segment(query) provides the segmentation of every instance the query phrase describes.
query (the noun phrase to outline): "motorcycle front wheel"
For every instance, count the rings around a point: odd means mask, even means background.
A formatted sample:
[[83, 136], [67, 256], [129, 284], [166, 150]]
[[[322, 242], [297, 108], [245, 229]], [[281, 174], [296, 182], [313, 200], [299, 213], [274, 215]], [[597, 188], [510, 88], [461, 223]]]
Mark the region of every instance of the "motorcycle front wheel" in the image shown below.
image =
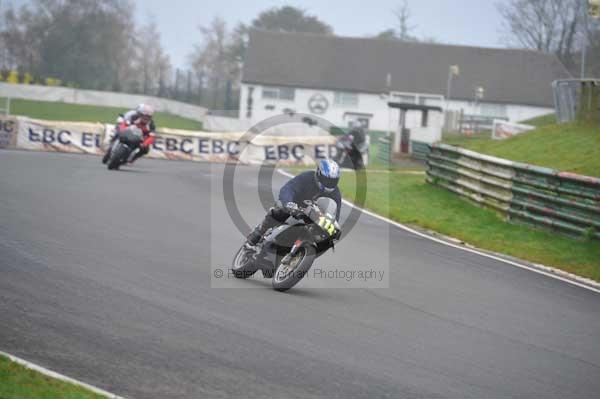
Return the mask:
[[123, 158], [124, 159], [125, 159], [129, 150], [125, 145], [120, 144], [115, 148], [113, 149], [111, 157], [108, 164], [108, 169], [111, 170], [117, 169], [121, 166]]
[[286, 291], [293, 287], [304, 277], [311, 267], [315, 259], [316, 251], [312, 245], [304, 245], [297, 249], [296, 253], [285, 262], [280, 263], [275, 271], [272, 281], [273, 288], [278, 291]]
[[238, 251], [235, 256], [232, 263], [232, 271], [235, 277], [241, 279], [246, 279], [250, 277], [255, 274], [258, 269], [253, 265], [252, 260], [243, 244], [242, 246]]
[[102, 163], [105, 164], [109, 161], [111, 153], [111, 148], [109, 147], [104, 155], [102, 159]]

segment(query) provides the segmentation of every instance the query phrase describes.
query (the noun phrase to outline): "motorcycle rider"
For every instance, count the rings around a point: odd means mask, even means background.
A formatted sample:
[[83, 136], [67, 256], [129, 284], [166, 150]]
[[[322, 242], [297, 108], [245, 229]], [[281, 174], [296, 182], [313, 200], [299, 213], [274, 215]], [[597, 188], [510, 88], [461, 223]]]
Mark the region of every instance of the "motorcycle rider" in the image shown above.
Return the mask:
[[314, 201], [321, 197], [327, 197], [333, 199], [337, 205], [337, 212], [335, 216], [336, 220], [339, 220], [341, 208], [341, 195], [338, 185], [341, 173], [339, 166], [335, 161], [326, 159], [318, 161], [316, 170], [304, 172], [296, 176], [287, 182], [281, 189], [279, 193], [279, 200], [277, 204], [269, 210], [263, 221], [248, 235], [245, 247], [250, 250], [256, 250], [256, 246], [259, 242], [267, 230], [282, 224], [286, 221], [288, 217], [299, 211], [299, 204], [303, 204], [303, 200], [310, 200]]
[[[360, 169], [364, 168], [364, 163], [362, 155], [366, 150], [366, 134], [363, 125], [357, 121], [353, 121], [350, 125], [350, 130], [345, 134], [339, 138], [338, 143], [338, 153], [337, 160], [342, 167], [350, 167], [356, 169]], [[350, 162], [347, 163], [346, 156], [350, 158]]]
[[131, 126], [136, 126], [141, 130], [144, 138], [139, 148], [132, 152], [129, 158], [129, 162], [132, 163], [137, 159], [149, 152], [149, 147], [154, 141], [156, 128], [153, 119], [154, 109], [149, 105], [141, 103], [134, 109], [118, 117], [114, 135], [111, 139], [106, 153], [102, 161], [103, 163], [107, 163], [110, 158], [110, 154], [114, 143], [120, 133]]
[[357, 122], [353, 122], [352, 127], [349, 133], [348, 134], [353, 137], [353, 143], [357, 148], [357, 149], [361, 150], [364, 146], [366, 142], [366, 135], [365, 130], [362, 124], [362, 123], [355, 121]]

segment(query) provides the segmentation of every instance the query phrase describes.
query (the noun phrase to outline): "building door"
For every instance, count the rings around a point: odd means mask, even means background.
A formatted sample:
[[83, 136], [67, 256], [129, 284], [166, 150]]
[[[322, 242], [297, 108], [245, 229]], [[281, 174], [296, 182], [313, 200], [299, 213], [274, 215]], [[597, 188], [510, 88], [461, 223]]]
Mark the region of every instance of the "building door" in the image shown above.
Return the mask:
[[346, 112], [343, 117], [347, 127], [352, 127], [354, 123], [360, 123], [362, 127], [366, 130], [368, 130], [370, 125], [370, 121], [373, 116], [373, 114], [349, 112]]
[[356, 119], [356, 121], [360, 123], [365, 130], [367, 130], [369, 129], [369, 125], [370, 119], [368, 118], [361, 117]]

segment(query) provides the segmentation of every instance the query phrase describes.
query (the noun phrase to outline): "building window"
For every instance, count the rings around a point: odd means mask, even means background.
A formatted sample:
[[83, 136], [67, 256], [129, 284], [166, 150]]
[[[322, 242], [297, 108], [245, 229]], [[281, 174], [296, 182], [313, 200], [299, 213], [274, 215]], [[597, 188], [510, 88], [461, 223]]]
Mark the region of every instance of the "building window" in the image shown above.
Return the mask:
[[262, 93], [262, 98], [265, 99], [277, 99], [279, 94], [277, 89], [269, 88], [263, 88]]
[[416, 104], [416, 96], [414, 95], [394, 94], [393, 96], [394, 100], [399, 101], [397, 102], [403, 103]]
[[419, 103], [420, 105], [433, 106], [441, 106], [442, 102], [440, 97], [426, 96], [419, 96]]
[[358, 106], [359, 99], [358, 98], [358, 94], [356, 93], [344, 92], [335, 92], [334, 99], [334, 104], [336, 105], [347, 106]]
[[281, 87], [280, 89], [279, 87], [279, 99], [293, 101], [295, 97], [295, 90], [292, 88]]
[[262, 87], [262, 99], [269, 99], [293, 101], [295, 98], [295, 89], [291, 88], [283, 87]]

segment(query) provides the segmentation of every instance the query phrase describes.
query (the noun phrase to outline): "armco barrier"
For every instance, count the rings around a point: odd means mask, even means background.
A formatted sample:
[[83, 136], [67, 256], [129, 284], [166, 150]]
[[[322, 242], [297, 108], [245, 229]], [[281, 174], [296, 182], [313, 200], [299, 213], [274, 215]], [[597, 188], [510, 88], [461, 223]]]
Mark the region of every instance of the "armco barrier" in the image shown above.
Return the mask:
[[428, 143], [421, 142], [417, 141], [411, 141], [411, 152], [413, 157], [420, 160], [426, 160], [430, 152], [430, 148]]
[[427, 181], [442, 187], [485, 206], [490, 207], [502, 213], [509, 219], [573, 235], [580, 235], [600, 239], [600, 179], [506, 160], [443, 144], [433, 144], [428, 159]]
[[391, 142], [389, 138], [385, 137], [380, 137], [378, 140], [378, 159], [385, 164], [389, 164], [391, 160]]

